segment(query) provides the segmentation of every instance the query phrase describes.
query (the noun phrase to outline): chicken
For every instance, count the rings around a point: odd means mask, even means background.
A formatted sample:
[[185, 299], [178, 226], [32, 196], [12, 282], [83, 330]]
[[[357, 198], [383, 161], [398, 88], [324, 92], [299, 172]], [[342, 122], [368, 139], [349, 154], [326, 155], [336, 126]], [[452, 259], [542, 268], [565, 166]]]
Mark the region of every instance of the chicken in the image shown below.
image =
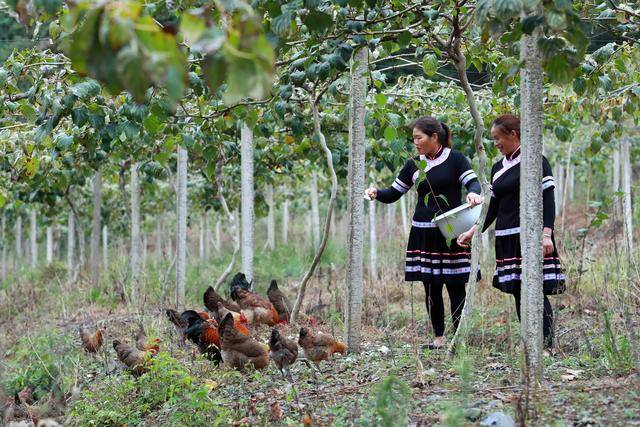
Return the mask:
[[113, 346], [117, 354], [119, 360], [127, 366], [135, 376], [139, 376], [146, 372], [148, 362], [155, 354], [155, 350], [142, 351], [123, 343], [118, 340], [113, 340]]
[[296, 361], [298, 353], [298, 346], [296, 342], [288, 339], [281, 335], [277, 329], [272, 329], [271, 336], [269, 342], [269, 348], [270, 350], [269, 355], [281, 372], [288, 377], [291, 377], [289, 366], [293, 364]]
[[291, 312], [292, 308], [290, 302], [286, 296], [278, 287], [276, 280], [272, 280], [268, 289], [267, 294], [269, 300], [275, 308], [278, 314], [280, 323], [284, 323], [289, 322]]
[[[204, 302], [205, 307], [210, 311], [214, 313], [217, 311], [219, 303], [221, 304], [227, 309], [231, 311], [240, 312], [240, 307], [236, 303], [228, 301], [221, 297], [213, 288], [214, 287], [209, 286], [205, 292], [203, 296]], [[221, 321], [221, 319], [217, 319], [215, 320]]]
[[269, 326], [273, 326], [278, 323], [279, 319], [278, 313], [273, 304], [253, 292], [245, 290], [239, 287], [233, 289], [231, 294], [232, 298], [237, 302], [241, 309], [242, 313], [246, 316], [249, 323], [258, 323], [265, 324]]
[[217, 327], [217, 322], [213, 319], [208, 319], [204, 320], [199, 313], [192, 310], [186, 310], [181, 315], [181, 320], [188, 325], [185, 329], [185, 337], [198, 346], [201, 353], [205, 355], [208, 359], [218, 363], [221, 361], [220, 348], [220, 339]]
[[303, 353], [306, 359], [313, 362], [318, 366], [318, 363], [323, 360], [327, 360], [333, 353], [338, 352], [344, 354], [346, 350], [346, 345], [343, 343], [338, 341], [330, 335], [319, 332], [315, 334], [303, 326], [300, 330], [298, 343], [303, 350]]
[[221, 341], [221, 355], [224, 363], [238, 370], [243, 370], [247, 364], [251, 364], [255, 369], [261, 369], [266, 367], [269, 362], [268, 347], [252, 338], [244, 335], [235, 329], [233, 315], [229, 312], [220, 324], [218, 328]]
[[90, 353], [97, 353], [102, 346], [103, 342], [103, 329], [98, 329], [94, 332], [91, 332], [88, 328], [84, 326], [80, 326], [79, 331], [80, 336], [83, 348]]
[[159, 352], [159, 348], [160, 338], [155, 338], [150, 341], [147, 335], [142, 324], [140, 324], [139, 329], [135, 336], [136, 347], [138, 350], [145, 351], [153, 350], [155, 352]]
[[220, 319], [219, 322], [225, 317], [227, 313], [231, 313], [234, 318], [234, 326], [238, 331], [247, 336], [251, 336], [251, 333], [249, 329], [249, 325], [248, 320], [245, 314], [241, 312], [240, 313], [231, 311], [227, 309], [219, 303], [218, 306], [218, 311], [214, 312], [214, 316], [216, 316], [216, 319]]
[[230, 292], [232, 292], [234, 288], [238, 287], [243, 289], [247, 291], [251, 291], [252, 289], [252, 281], [248, 282], [244, 273], [239, 272], [233, 277], [231, 282], [230, 285]]

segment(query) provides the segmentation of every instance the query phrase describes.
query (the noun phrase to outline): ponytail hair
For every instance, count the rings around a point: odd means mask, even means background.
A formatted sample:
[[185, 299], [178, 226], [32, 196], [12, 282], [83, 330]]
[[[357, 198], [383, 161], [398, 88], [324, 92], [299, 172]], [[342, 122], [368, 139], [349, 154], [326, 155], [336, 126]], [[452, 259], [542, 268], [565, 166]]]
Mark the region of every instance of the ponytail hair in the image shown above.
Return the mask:
[[425, 116], [415, 120], [411, 125], [411, 129], [416, 128], [426, 135], [430, 136], [436, 133], [438, 136], [439, 143], [444, 147], [451, 148], [451, 132], [448, 126], [444, 123], [439, 122], [436, 118], [429, 116]]

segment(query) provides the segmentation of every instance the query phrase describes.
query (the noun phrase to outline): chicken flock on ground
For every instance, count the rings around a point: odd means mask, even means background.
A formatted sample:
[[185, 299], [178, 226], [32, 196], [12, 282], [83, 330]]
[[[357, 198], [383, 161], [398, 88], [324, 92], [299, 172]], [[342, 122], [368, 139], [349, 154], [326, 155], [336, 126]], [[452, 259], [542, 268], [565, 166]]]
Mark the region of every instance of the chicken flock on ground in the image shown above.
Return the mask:
[[[329, 359], [336, 352], [345, 353], [347, 346], [330, 335], [319, 331], [313, 332], [306, 326], [301, 327], [297, 342], [283, 335], [283, 325], [290, 322], [291, 304], [286, 295], [279, 289], [276, 280], [271, 280], [266, 299], [252, 291], [252, 285], [243, 273], [237, 273], [231, 281], [229, 291], [232, 301], [226, 300], [209, 285], [203, 296], [203, 302], [209, 312], [189, 309], [180, 312], [169, 307], [165, 311], [166, 317], [177, 329], [182, 346], [188, 341], [195, 345], [200, 353], [216, 364], [223, 363], [242, 372], [248, 365], [256, 369], [266, 368], [272, 360], [282, 374], [291, 379], [290, 367], [298, 358], [298, 345], [302, 348], [304, 359], [314, 363], [317, 369], [320, 361]], [[134, 375], [139, 376], [146, 372], [149, 363], [160, 349], [160, 338], [149, 339], [141, 323], [134, 339], [135, 347], [115, 338], [112, 343], [118, 358]], [[103, 328], [93, 331], [81, 325], [80, 334], [82, 345], [87, 352], [98, 353], [103, 343]], [[252, 331], [263, 326], [272, 327], [268, 344], [262, 343]], [[314, 327], [317, 323], [313, 317], [301, 316], [301, 322]]]

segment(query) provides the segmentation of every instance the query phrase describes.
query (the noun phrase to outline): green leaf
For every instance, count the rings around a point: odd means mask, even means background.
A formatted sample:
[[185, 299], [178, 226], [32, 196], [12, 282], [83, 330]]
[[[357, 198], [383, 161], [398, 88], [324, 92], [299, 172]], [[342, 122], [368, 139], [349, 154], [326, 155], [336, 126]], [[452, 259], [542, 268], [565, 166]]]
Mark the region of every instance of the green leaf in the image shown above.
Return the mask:
[[502, 19], [505, 19], [512, 16], [519, 14], [521, 6], [521, 2], [518, 0], [494, 0], [494, 6], [495, 14]]
[[384, 136], [386, 140], [391, 141], [396, 139], [397, 137], [397, 131], [395, 128], [391, 127], [386, 127], [384, 131]]
[[205, 32], [207, 28], [206, 23], [203, 17], [197, 16], [190, 13], [183, 13], [181, 17], [180, 26], [180, 30], [183, 34], [188, 44], [193, 44], [198, 41]]
[[33, 106], [25, 103], [20, 105], [20, 112], [31, 122], [35, 122], [35, 121], [37, 117], [37, 112]]
[[223, 56], [219, 53], [214, 53], [205, 57], [202, 69], [203, 71], [203, 77], [211, 93], [215, 94], [224, 81], [227, 73], [227, 66]]
[[571, 137], [571, 133], [567, 127], [563, 126], [556, 126], [554, 130], [554, 132], [557, 138], [561, 141], [568, 141]]
[[412, 35], [410, 31], [405, 31], [401, 33], [400, 33], [397, 38], [399, 45], [403, 48], [407, 46], [408, 46], [411, 41]]
[[587, 84], [586, 80], [582, 77], [577, 77], [573, 82], [573, 88], [575, 93], [580, 96], [584, 94], [586, 90]]
[[179, 65], [177, 66], [169, 66], [167, 70], [166, 83], [166, 87], [169, 99], [174, 102], [177, 102], [182, 97], [184, 93], [186, 88], [185, 81], [185, 76], [184, 69]]
[[99, 94], [101, 89], [100, 85], [96, 80], [90, 79], [86, 79], [86, 80], [71, 87], [70, 92], [76, 96], [81, 99], [87, 99], [91, 97]]
[[427, 54], [423, 59], [422, 65], [425, 74], [430, 77], [436, 74], [438, 67], [438, 57], [434, 54]]
[[543, 24], [544, 20], [543, 16], [537, 15], [530, 15], [521, 20], [521, 24], [522, 32], [529, 35], [532, 34], [533, 30], [537, 27]]
[[315, 10], [308, 13], [302, 20], [303, 22], [311, 32], [320, 33], [324, 33], [330, 28], [333, 23], [333, 18], [329, 15], [325, 13], [320, 11]]
[[7, 82], [8, 78], [8, 72], [4, 69], [0, 69], [0, 86], [2, 86]]
[[444, 201], [444, 203], [448, 206], [449, 204], [448, 199], [442, 194], [440, 194], [435, 197], [439, 198]]
[[570, 64], [565, 55], [561, 54], [556, 54], [551, 60], [546, 63], [545, 69], [551, 81], [555, 83], [568, 83], [572, 78], [573, 74], [573, 70]]
[[608, 43], [607, 45], [603, 46], [595, 51], [591, 54], [592, 58], [599, 64], [605, 63], [613, 54], [615, 50], [615, 43]]
[[276, 17], [272, 19], [271, 24], [271, 28], [274, 33], [280, 37], [284, 37], [288, 36], [291, 30], [292, 22], [292, 14], [287, 11]]
[[380, 93], [378, 94], [376, 94], [375, 99], [377, 106], [381, 108], [385, 106], [387, 102], [387, 98], [384, 94]]

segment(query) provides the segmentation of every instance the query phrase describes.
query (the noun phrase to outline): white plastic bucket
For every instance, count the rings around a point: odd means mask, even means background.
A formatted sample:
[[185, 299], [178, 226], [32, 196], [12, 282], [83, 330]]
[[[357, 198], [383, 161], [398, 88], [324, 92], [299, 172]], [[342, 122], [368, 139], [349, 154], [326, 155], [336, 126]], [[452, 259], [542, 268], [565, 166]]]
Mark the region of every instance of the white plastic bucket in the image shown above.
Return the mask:
[[482, 205], [477, 205], [471, 208], [468, 203], [466, 203], [458, 207], [435, 217], [434, 221], [443, 235], [447, 240], [454, 239], [471, 228], [477, 221], [480, 215]]

